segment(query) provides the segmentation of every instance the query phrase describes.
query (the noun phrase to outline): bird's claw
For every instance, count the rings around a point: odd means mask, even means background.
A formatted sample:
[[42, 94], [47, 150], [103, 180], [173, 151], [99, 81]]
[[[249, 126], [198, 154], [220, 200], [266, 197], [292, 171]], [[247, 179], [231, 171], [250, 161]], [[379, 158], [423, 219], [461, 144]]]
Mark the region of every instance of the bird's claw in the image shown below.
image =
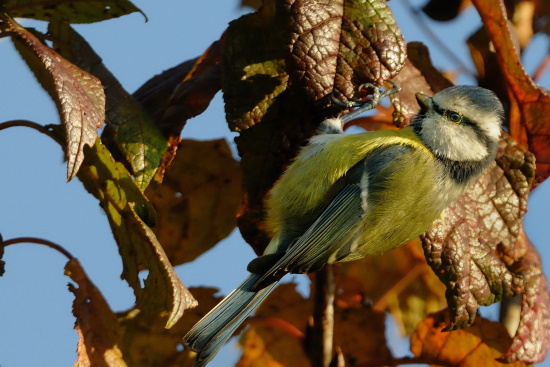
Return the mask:
[[390, 80], [389, 83], [392, 84], [392, 88], [381, 91], [381, 88], [371, 83], [365, 83], [360, 85], [358, 89], [360, 90], [365, 89], [373, 89], [372, 97], [367, 100], [353, 100], [348, 102], [344, 102], [337, 99], [332, 95], [331, 96], [332, 101], [336, 104], [345, 108], [356, 108], [355, 110], [349, 113], [344, 115], [340, 118], [343, 122], [347, 122], [360, 114], [364, 112], [375, 108], [382, 99], [401, 90], [401, 88], [394, 82]]

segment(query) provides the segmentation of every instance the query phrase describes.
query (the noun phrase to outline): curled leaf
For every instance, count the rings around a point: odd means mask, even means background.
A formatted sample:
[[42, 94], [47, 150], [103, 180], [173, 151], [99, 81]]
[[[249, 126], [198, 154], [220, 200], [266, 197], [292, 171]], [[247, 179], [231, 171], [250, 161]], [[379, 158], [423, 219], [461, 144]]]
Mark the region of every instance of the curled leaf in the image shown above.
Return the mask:
[[125, 163], [141, 190], [146, 188], [160, 165], [161, 158], [168, 147], [167, 141], [148, 113], [130, 94], [125, 91], [118, 81], [103, 64], [101, 59], [84, 39], [66, 23], [57, 21], [50, 23], [48, 30], [54, 39], [54, 46], [56, 50], [80, 67], [98, 77], [105, 87], [107, 116], [107, 125], [102, 134], [102, 140], [108, 147], [117, 160]]
[[510, 135], [522, 146], [529, 149], [535, 156], [537, 167], [535, 181], [535, 185], [545, 180], [550, 174], [550, 150], [547, 145], [550, 140], [550, 93], [534, 83], [522, 66], [518, 52], [511, 37], [505, 9], [500, 0], [495, 7], [495, 2], [491, 0], [472, 0], [478, 11], [490, 36], [499, 66], [507, 83], [510, 102]]
[[[87, 190], [100, 200], [101, 204], [107, 215], [123, 261], [123, 271], [122, 276], [134, 290], [138, 307], [143, 310], [166, 318], [166, 326], [170, 327], [180, 318], [184, 310], [196, 306], [196, 302], [177, 276], [162, 248], [148, 224], [154, 225], [155, 219], [154, 210], [123, 165], [114, 161], [111, 155], [98, 139], [93, 147], [87, 150], [85, 162], [81, 171], [78, 176]], [[141, 270], [149, 270], [144, 288], [142, 288], [139, 274]]]
[[92, 75], [82, 70], [39, 41], [37, 37], [11, 19], [6, 20], [8, 27], [8, 32], [12, 34], [12, 39], [16, 47], [34, 73], [38, 80], [51, 95], [57, 106], [65, 129], [67, 142], [65, 150], [68, 162], [67, 180], [71, 180], [77, 173], [84, 158], [83, 148], [87, 145], [93, 146], [98, 135], [96, 129], [101, 127], [105, 119], [105, 95], [100, 81]]
[[79, 336], [76, 365], [84, 367], [92, 366], [109, 367], [127, 367], [120, 346], [120, 340], [123, 334], [123, 330], [118, 323], [116, 315], [111, 310], [101, 293], [86, 275], [79, 262], [75, 259], [71, 259], [65, 266], [65, 272], [79, 287], [69, 283], [69, 290], [74, 294], [73, 313], [76, 319], [75, 327]]

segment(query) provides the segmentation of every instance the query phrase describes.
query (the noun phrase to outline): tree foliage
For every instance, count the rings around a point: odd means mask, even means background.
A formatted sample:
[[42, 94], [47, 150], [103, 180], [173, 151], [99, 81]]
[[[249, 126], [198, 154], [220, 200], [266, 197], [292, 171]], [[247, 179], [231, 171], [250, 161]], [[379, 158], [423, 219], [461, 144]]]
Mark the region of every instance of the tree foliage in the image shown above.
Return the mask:
[[[417, 109], [414, 92], [435, 93], [453, 83], [431, 64], [428, 50], [420, 43], [406, 43], [387, 3], [382, 0], [302, 0], [243, 2], [257, 10], [231, 22], [224, 34], [201, 55], [154, 76], [133, 94], [126, 92], [87, 42], [69, 24], [98, 22], [141, 11], [129, 1], [0, 0], [0, 37], [10, 37], [19, 53], [58, 106], [61, 125], [41, 126], [28, 120], [0, 122], [0, 130], [15, 126], [33, 127], [58, 142], [66, 155], [68, 181], [76, 177], [100, 203], [107, 216], [122, 259], [122, 277], [135, 292], [136, 306], [124, 312], [114, 312], [74, 257], [55, 244], [32, 238], [6, 239], [0, 248], [24, 241], [41, 242], [62, 252], [69, 258], [65, 271], [72, 281], [73, 308], [78, 336], [78, 366], [191, 366], [193, 353], [179, 348], [184, 333], [219, 300], [211, 288], [186, 289], [172, 266], [195, 260], [238, 226], [244, 238], [259, 255], [269, 240], [263, 229], [264, 198], [283, 170], [322, 120], [345, 112], [333, 104], [333, 97], [345, 102], [369, 97], [362, 83], [384, 84], [393, 79], [403, 89], [392, 97], [392, 107], [379, 105], [375, 115], [356, 119], [348, 124], [370, 129], [393, 129], [406, 126]], [[334, 366], [371, 366], [416, 363], [451, 366], [488, 366], [512, 363], [517, 366], [543, 361], [550, 345], [550, 294], [539, 256], [522, 225], [530, 191], [550, 175], [550, 94], [525, 73], [520, 57], [535, 32], [548, 35], [549, 28], [539, 21], [550, 16], [550, 8], [544, 0], [520, 1], [486, 0], [459, 1], [429, 0], [422, 11], [434, 20], [447, 21], [459, 16], [466, 7], [474, 6], [481, 18], [480, 28], [468, 41], [479, 84], [495, 91], [507, 107], [507, 124], [494, 165], [418, 239], [390, 253], [332, 267], [312, 276], [312, 290], [309, 297], [298, 294], [292, 284], [281, 284], [247, 323], [241, 338], [242, 356], [237, 366], [310, 366], [327, 359]], [[202, 113], [219, 90], [223, 92], [228, 129], [239, 133], [236, 142], [241, 160], [237, 163], [223, 140], [201, 142], [182, 139], [180, 135], [188, 119]], [[478, 308], [515, 297], [522, 298], [518, 329], [510, 337], [501, 323], [487, 321], [477, 314]], [[393, 356], [385, 336], [385, 318], [391, 314], [405, 336], [410, 336], [412, 357]], [[14, 17], [42, 19], [49, 23], [47, 35], [21, 26]], [[138, 279], [140, 270], [149, 270], [144, 285]], [[96, 131], [105, 124], [101, 137]]]

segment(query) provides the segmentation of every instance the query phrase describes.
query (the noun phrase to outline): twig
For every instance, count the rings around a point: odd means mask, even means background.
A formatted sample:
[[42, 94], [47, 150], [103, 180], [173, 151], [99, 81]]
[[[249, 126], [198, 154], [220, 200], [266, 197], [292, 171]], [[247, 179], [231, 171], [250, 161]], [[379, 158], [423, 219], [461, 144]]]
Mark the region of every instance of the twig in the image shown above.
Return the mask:
[[45, 134], [51, 138], [62, 146], [63, 146], [63, 142], [59, 138], [52, 130], [45, 126], [39, 124], [35, 122], [27, 120], [11, 120], [4, 122], [0, 123], [0, 130], [1, 130], [13, 127], [26, 127], [34, 129], [41, 133]]
[[536, 81], [540, 80], [540, 79], [546, 71], [550, 65], [550, 54], [547, 54], [541, 62], [534, 73], [532, 77], [533, 80]]
[[20, 243], [32, 243], [37, 244], [44, 245], [56, 250], [62, 254], [70, 260], [75, 259], [70, 252], [69, 252], [61, 246], [51, 241], [45, 239], [32, 237], [17, 237], [19, 238], [14, 238], [0, 242], [0, 246], [4, 248], [8, 246]]
[[334, 306], [335, 288], [334, 269], [333, 265], [329, 265], [316, 273], [314, 283], [314, 299], [313, 324], [310, 330], [310, 337], [307, 343], [307, 349], [309, 357], [313, 366], [328, 367], [331, 363], [333, 351], [334, 318]]
[[441, 49], [446, 56], [453, 62], [457, 65], [459, 72], [463, 72], [475, 78], [476, 78], [476, 73], [472, 72], [448, 46], [426, 25], [425, 20], [419, 14], [419, 9], [412, 6], [409, 0], [404, 0], [405, 5], [416, 20], [416, 25], [422, 28], [426, 35], [435, 43], [437, 47]]

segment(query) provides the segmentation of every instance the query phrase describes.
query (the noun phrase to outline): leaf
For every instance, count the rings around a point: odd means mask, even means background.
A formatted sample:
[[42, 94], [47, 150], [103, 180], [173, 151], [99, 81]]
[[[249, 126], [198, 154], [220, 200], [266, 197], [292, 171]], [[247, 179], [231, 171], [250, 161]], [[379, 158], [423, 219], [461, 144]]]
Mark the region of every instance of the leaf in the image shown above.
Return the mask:
[[463, 196], [448, 207], [440, 218], [436, 220], [423, 236], [423, 244], [428, 262], [447, 287], [447, 298], [451, 314], [451, 329], [461, 328], [471, 325], [474, 320], [479, 305], [489, 305], [499, 301], [504, 297], [510, 297], [521, 292], [524, 284], [503, 259], [503, 252], [507, 252], [516, 259], [522, 254], [515, 248], [520, 232], [522, 218], [526, 211], [527, 199], [534, 171], [534, 161], [532, 155], [518, 147], [512, 139], [506, 137], [501, 140], [497, 154], [497, 163], [487, 170]]
[[[144, 196], [122, 164], [115, 162], [106, 148], [97, 140], [95, 145], [86, 151], [86, 157], [81, 171], [78, 176], [87, 190], [100, 200], [101, 205], [107, 215], [123, 261], [123, 269], [122, 278], [128, 282], [134, 291], [138, 308], [167, 318], [166, 327], [172, 326], [181, 316], [185, 309], [196, 306], [196, 302], [175, 273], [153, 232], [146, 223], [153, 225], [155, 221], [154, 209]], [[150, 271], [142, 288], [140, 283], [139, 272], [146, 269]]]
[[69, 289], [75, 296], [73, 303], [73, 313], [76, 319], [75, 327], [79, 336], [76, 365], [83, 367], [91, 366], [106, 367], [126, 367], [127, 365], [119, 345], [123, 330], [118, 323], [116, 315], [111, 310], [101, 293], [89, 279], [77, 259], [71, 259], [65, 267], [65, 272], [79, 287], [69, 284]]
[[[308, 323], [312, 308], [311, 300], [303, 298], [296, 290], [294, 284], [280, 284], [258, 309], [255, 316], [247, 322], [251, 325], [242, 336], [240, 342], [244, 351], [238, 364], [239, 367], [256, 366], [309, 366], [310, 362], [305, 353], [303, 344], [306, 343]], [[373, 310], [364, 304], [343, 308], [335, 307], [334, 338], [334, 345], [341, 349], [349, 365], [358, 365], [374, 359], [387, 359], [392, 355], [386, 345], [385, 334], [385, 317], [383, 313]]]
[[527, 365], [525, 363], [517, 362], [507, 365], [502, 364], [495, 359], [510, 345], [510, 339], [505, 328], [500, 323], [494, 322], [478, 317], [472, 326], [465, 330], [458, 330], [450, 332], [443, 332], [449, 323], [446, 310], [432, 315], [420, 324], [411, 337], [411, 352], [421, 360], [432, 365], [438, 365], [462, 367], [480, 367], [513, 366], [518, 367]]
[[8, 30], [12, 35], [12, 39], [16, 48], [23, 57], [39, 81], [55, 101], [65, 128], [67, 145], [65, 151], [68, 162], [67, 180], [71, 180], [77, 173], [84, 158], [83, 151], [84, 145], [93, 146], [97, 137], [97, 128], [101, 127], [105, 118], [105, 96], [102, 85], [97, 78], [82, 70], [62, 57], [53, 50], [40, 42], [35, 36], [12, 20], [5, 19]]
[[497, 7], [493, 0], [472, 0], [479, 13], [488, 32], [496, 53], [499, 66], [507, 83], [510, 100], [510, 135], [522, 146], [534, 153], [537, 167], [535, 181], [535, 186], [546, 179], [550, 174], [550, 151], [548, 143], [550, 139], [550, 93], [534, 83], [521, 65], [521, 61], [510, 36], [509, 26], [505, 14], [505, 10], [501, 1]]
[[132, 3], [126, 0], [113, 0], [109, 1], [91, 0], [49, 0], [45, 1], [35, 0], [6, 0], [2, 7], [13, 17], [30, 18], [40, 20], [49, 21], [56, 19], [69, 23], [91, 23], [119, 17], [125, 15], [135, 12], [140, 12], [147, 19], [144, 13]]
[[187, 120], [200, 114], [206, 109], [214, 96], [221, 89], [221, 43], [217, 40], [200, 57], [181, 64], [151, 79], [147, 82], [134, 93], [134, 97], [146, 108], [153, 117], [154, 122], [162, 132], [168, 138], [170, 146], [161, 159], [162, 163], [155, 179], [161, 183], [166, 167], [173, 161], [178, 145], [181, 140], [181, 132], [185, 125]]
[[550, 296], [547, 289], [547, 282], [542, 272], [542, 265], [535, 248], [530, 243], [523, 232], [522, 218], [526, 211], [529, 188], [534, 176], [534, 157], [529, 153], [524, 151], [510, 138], [505, 136], [501, 141], [497, 155], [497, 164], [488, 170], [464, 196], [450, 206], [425, 234], [423, 238], [427, 261], [447, 287], [447, 298], [451, 314], [450, 329], [462, 328], [473, 323], [479, 305], [488, 305], [518, 294], [522, 294], [522, 310], [520, 314], [520, 327], [514, 337], [514, 344], [503, 358], [509, 361], [520, 360], [531, 364], [544, 359], [550, 345], [550, 324], [546, 321], [550, 306]]
[[209, 249], [232, 232], [236, 225], [236, 216], [241, 197], [241, 170], [239, 164], [233, 158], [227, 142], [223, 139], [208, 141], [183, 140], [179, 145], [178, 153], [172, 164], [169, 166], [162, 184], [154, 182], [146, 192], [157, 213], [157, 223], [154, 230], [172, 264], [176, 265], [191, 261]]
[[454, 19], [471, 4], [470, 0], [430, 0], [422, 7], [422, 11], [429, 17], [434, 20], [441, 21], [449, 21]]
[[154, 122], [149, 114], [131, 95], [127, 93], [117, 80], [104, 65], [99, 57], [85, 40], [67, 24], [55, 21], [51, 23], [48, 28], [51, 35], [55, 38], [54, 45], [57, 51], [80, 67], [98, 77], [105, 87], [106, 94], [107, 124], [101, 138], [118, 160], [126, 164], [133, 176], [139, 188], [143, 191], [149, 184], [161, 162], [161, 158], [168, 147], [168, 142]]
[[535, 363], [540, 363], [544, 361], [547, 355], [550, 344], [550, 295], [548, 289], [548, 280], [542, 272], [542, 261], [536, 249], [522, 230], [518, 242], [525, 250], [524, 256], [512, 266], [519, 269], [518, 273], [525, 278], [525, 290], [522, 295], [519, 325], [511, 345], [504, 355], [499, 360], [506, 362], [523, 361]]
[[162, 318], [157, 315], [141, 311], [135, 308], [123, 313], [117, 314], [119, 323], [124, 332], [119, 344], [129, 366], [136, 367], [193, 367], [195, 353], [182, 347], [182, 339], [189, 329], [217, 303], [221, 298], [213, 295], [218, 291], [212, 288], [189, 288], [193, 295], [198, 300], [199, 306], [189, 311], [170, 329], [166, 329]]
[[[372, 301], [374, 310], [379, 312], [388, 311], [393, 315], [403, 334], [408, 335], [413, 331], [417, 324], [425, 318], [429, 313], [437, 311], [445, 307], [444, 287], [426, 263], [421, 246], [420, 241], [413, 241], [399, 248], [382, 255], [369, 257], [355, 261], [341, 264], [341, 273], [338, 280], [337, 304], [344, 299], [355, 299], [356, 304], [361, 304], [365, 298]], [[373, 274], [383, 274], [383, 277], [373, 277]], [[343, 301], [347, 304], [355, 304], [348, 302]]]
[[303, 87], [314, 102], [333, 94], [339, 99], [350, 99], [356, 95], [358, 86], [367, 82], [379, 84], [397, 74], [405, 62], [406, 50], [404, 40], [389, 8], [384, 1], [378, 0], [359, 1], [354, 0], [333, 2], [296, 0], [290, 6], [291, 22], [291, 53], [289, 62], [290, 73]]

